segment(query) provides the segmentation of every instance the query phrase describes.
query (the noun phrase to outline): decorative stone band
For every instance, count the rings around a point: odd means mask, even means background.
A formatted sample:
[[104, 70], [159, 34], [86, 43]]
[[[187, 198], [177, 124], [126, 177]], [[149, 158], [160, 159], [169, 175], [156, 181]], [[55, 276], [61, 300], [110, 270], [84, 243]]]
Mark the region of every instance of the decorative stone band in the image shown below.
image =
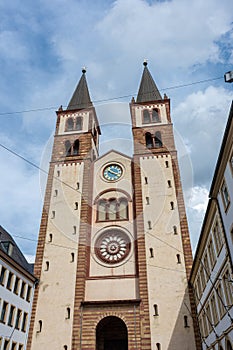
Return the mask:
[[126, 233], [118, 229], [110, 229], [101, 234], [97, 240], [95, 244], [95, 253], [98, 258], [104, 262], [110, 264], [116, 264], [120, 262], [126, 258], [129, 254], [131, 245], [130, 240]]

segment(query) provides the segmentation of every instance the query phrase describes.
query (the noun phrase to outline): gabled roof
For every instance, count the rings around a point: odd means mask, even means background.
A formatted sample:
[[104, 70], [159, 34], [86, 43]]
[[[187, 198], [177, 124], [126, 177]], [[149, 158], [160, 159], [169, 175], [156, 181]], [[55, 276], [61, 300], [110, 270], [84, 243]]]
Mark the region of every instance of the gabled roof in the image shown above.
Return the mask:
[[153, 101], [160, 100], [162, 99], [161, 95], [149, 71], [147, 67], [147, 63], [145, 60], [143, 64], [144, 68], [138, 93], [136, 102], [138, 103], [149, 102]]
[[85, 74], [87, 70], [83, 69], [82, 72], [83, 73], [78, 84], [70, 101], [68, 105], [67, 110], [71, 110], [84, 109], [91, 107], [92, 107], [92, 103], [90, 97], [87, 83]]
[[[29, 264], [21, 251], [12, 237], [1, 225], [0, 227], [0, 250], [4, 252], [4, 253], [8, 255], [17, 263], [24, 269], [31, 274], [33, 273], [33, 264]], [[9, 246], [10, 248], [10, 243], [12, 249], [10, 254]]]

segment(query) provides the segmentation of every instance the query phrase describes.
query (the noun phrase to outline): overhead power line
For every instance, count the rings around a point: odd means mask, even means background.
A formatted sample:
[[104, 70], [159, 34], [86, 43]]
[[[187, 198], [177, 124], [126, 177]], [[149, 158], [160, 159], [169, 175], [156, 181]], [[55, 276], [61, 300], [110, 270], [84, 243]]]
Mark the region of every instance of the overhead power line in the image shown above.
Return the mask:
[[[174, 90], [175, 89], [182, 88], [203, 83], [205, 83], [221, 79], [223, 79], [222, 75], [221, 77], [217, 77], [198, 81], [185, 84], [181, 84], [168, 87], [164, 88], [161, 88], [160, 91]], [[45, 107], [32, 109], [28, 109], [19, 111], [5, 112], [0, 112], [0, 115], [10, 115], [26, 113], [40, 112], [45, 111], [56, 110], [57, 106], [53, 106], [49, 107]], [[129, 98], [137, 95], [137, 93], [133, 93], [135, 94], [131, 94], [120, 96], [110, 98], [95, 100], [91, 101], [94, 103], [100, 103], [112, 101], [121, 99], [125, 98]], [[68, 105], [64, 105], [65, 109]]]

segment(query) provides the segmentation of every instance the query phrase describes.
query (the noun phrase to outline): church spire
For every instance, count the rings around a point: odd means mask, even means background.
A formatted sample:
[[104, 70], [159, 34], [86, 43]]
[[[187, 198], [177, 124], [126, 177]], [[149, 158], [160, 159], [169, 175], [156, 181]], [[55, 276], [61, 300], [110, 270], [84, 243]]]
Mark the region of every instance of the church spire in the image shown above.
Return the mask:
[[139, 103], [161, 100], [162, 98], [158, 89], [147, 67], [147, 62], [145, 59], [143, 63], [144, 67], [144, 68], [142, 77], [138, 93], [136, 102]]
[[84, 68], [83, 67], [82, 72], [83, 73], [78, 84], [70, 101], [68, 105], [67, 110], [71, 110], [82, 109], [88, 108], [92, 106], [92, 103], [90, 97], [87, 83], [85, 73], [86, 73], [86, 69]]

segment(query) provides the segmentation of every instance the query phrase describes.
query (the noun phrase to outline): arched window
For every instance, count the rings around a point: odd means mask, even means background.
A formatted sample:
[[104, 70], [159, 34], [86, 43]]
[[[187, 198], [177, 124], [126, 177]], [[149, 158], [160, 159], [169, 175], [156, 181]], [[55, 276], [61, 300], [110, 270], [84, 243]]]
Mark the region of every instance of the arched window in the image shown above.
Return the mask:
[[118, 209], [118, 218], [123, 220], [124, 219], [128, 219], [128, 203], [127, 199], [122, 198], [121, 200], [120, 198]]
[[73, 149], [73, 155], [78, 155], [79, 153], [79, 140], [77, 140], [74, 142]]
[[67, 132], [68, 131], [72, 131], [74, 127], [74, 122], [72, 118], [70, 118], [67, 120], [66, 127]]
[[153, 109], [152, 112], [152, 122], [156, 122], [157, 123], [161, 121], [160, 118], [159, 112], [158, 109]]
[[107, 202], [105, 200], [101, 200], [98, 202], [97, 217], [98, 221], [105, 221], [107, 218]]
[[152, 305], [154, 306], [154, 316], [158, 316], [159, 315], [158, 312], [158, 305], [156, 304]]
[[146, 133], [145, 137], [146, 143], [146, 147], [150, 149], [151, 148], [153, 147], [153, 142], [151, 134], [149, 133], [150, 132]]
[[161, 133], [158, 131], [155, 133], [155, 148], [161, 148], [163, 146], [162, 141]]
[[65, 141], [65, 148], [66, 156], [70, 156], [71, 154], [71, 144], [69, 140]]
[[177, 254], [176, 256], [177, 260], [177, 264], [181, 264], [181, 261], [180, 254]]
[[146, 109], [144, 110], [143, 111], [143, 124], [150, 123], [150, 115], [148, 110]]
[[161, 344], [160, 343], [156, 343], [156, 348], [157, 350], [161, 350]]
[[75, 129], [78, 130], [82, 130], [82, 117], [78, 117], [76, 118]]
[[116, 220], [117, 218], [117, 203], [116, 199], [111, 199], [110, 201], [109, 199], [108, 212], [108, 219], [111, 220]]

